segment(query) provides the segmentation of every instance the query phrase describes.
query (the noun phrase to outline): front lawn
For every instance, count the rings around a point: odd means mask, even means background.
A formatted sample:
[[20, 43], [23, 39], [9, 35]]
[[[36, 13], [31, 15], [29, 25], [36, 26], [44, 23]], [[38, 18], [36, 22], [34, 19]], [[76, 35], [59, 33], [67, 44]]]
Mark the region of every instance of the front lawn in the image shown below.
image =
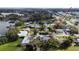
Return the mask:
[[0, 45], [0, 51], [18, 51], [22, 50], [22, 47], [17, 47], [18, 43], [19, 45], [21, 41], [19, 40], [17, 40], [17, 41], [4, 44], [5, 45]]
[[70, 47], [66, 50], [64, 51], [79, 51], [79, 46], [72, 46]]

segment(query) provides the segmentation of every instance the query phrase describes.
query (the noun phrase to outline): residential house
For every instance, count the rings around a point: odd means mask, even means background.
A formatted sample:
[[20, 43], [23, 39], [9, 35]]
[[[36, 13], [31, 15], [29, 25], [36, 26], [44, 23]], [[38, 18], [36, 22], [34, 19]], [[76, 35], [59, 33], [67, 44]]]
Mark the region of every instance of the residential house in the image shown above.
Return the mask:
[[40, 40], [48, 41], [51, 37], [50, 36], [48, 33], [37, 33], [36, 37], [39, 37]]
[[20, 31], [18, 34], [19, 37], [24, 37], [28, 35], [28, 31]]
[[31, 36], [28, 36], [24, 37], [24, 38], [21, 43], [22, 46], [24, 46], [28, 44], [32, 41], [33, 37]]
[[62, 29], [56, 29], [56, 36], [69, 36], [69, 34], [67, 34], [67, 32]]

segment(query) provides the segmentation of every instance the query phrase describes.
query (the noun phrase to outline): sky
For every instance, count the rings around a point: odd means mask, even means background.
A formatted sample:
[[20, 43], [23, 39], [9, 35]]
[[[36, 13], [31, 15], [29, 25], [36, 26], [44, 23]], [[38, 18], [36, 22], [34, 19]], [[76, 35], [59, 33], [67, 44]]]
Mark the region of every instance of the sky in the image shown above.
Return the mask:
[[6, 8], [4, 7], [15, 8], [71, 8], [69, 7], [75, 8], [79, 8], [79, 1], [77, 0], [0, 0], [0, 8]]

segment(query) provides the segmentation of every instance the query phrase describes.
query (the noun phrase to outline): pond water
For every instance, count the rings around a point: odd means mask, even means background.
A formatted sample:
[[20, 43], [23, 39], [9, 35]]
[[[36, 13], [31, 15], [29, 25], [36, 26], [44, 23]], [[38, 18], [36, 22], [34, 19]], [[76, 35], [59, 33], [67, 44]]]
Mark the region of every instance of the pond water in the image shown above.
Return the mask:
[[5, 35], [5, 33], [6, 33], [8, 29], [7, 26], [8, 26], [12, 25], [7, 21], [8, 22], [2, 21], [0, 21], [0, 37], [1, 35]]

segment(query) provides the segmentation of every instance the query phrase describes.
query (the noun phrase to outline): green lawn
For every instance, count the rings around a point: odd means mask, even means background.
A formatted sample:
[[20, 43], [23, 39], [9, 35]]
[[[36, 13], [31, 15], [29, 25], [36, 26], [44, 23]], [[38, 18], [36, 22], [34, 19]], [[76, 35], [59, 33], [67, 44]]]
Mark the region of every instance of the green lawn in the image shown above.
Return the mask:
[[0, 51], [19, 51], [23, 49], [21, 47], [17, 47], [18, 44], [20, 44], [20, 40], [16, 40], [18, 41], [7, 43], [5, 44], [0, 46]]
[[79, 51], [79, 46], [72, 46], [70, 47], [65, 51]]

